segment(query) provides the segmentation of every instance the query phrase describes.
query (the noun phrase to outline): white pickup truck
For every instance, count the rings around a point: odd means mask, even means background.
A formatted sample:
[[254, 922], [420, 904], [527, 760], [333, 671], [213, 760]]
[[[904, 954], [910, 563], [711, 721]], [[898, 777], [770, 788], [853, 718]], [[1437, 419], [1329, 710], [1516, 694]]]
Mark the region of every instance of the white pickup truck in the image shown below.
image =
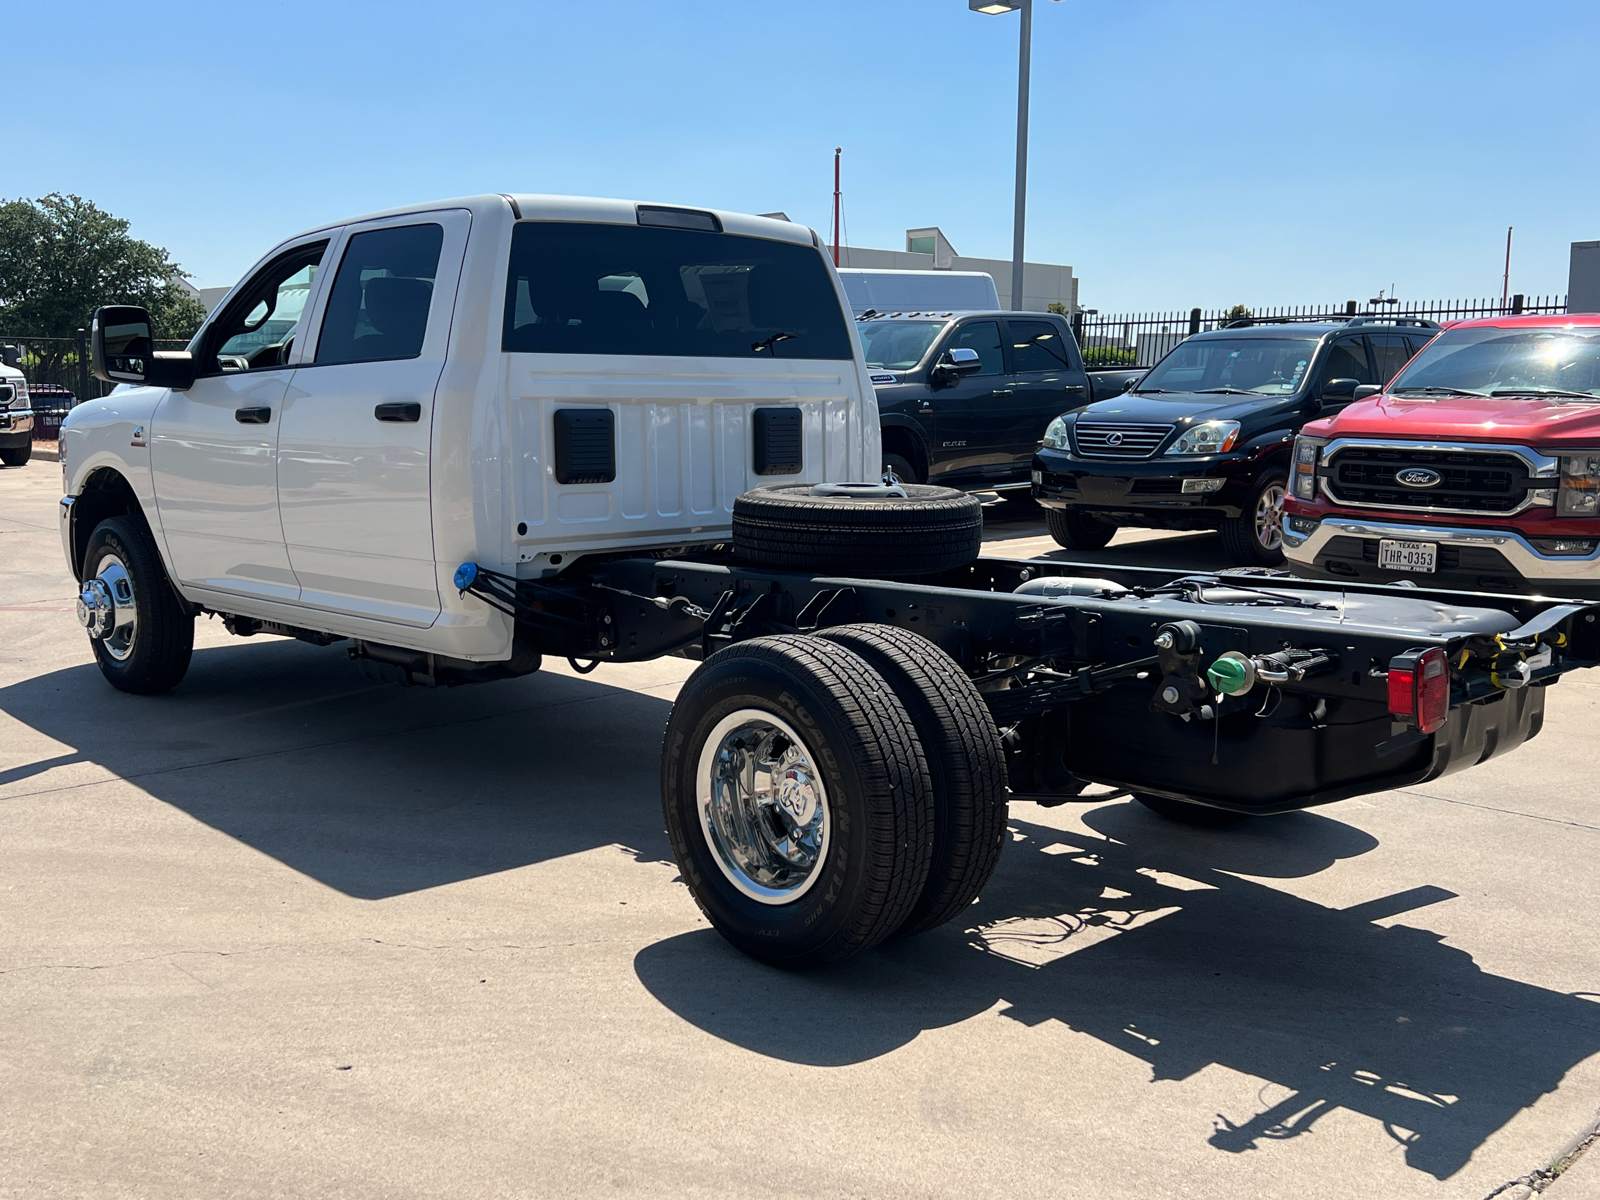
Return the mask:
[[[961, 915], [995, 870], [1010, 798], [1058, 805], [1106, 783], [1173, 820], [1212, 825], [1419, 783], [1512, 749], [1538, 732], [1547, 684], [1600, 660], [1600, 606], [1559, 601], [1056, 562], [981, 559], [978, 501], [947, 489], [883, 482], [874, 391], [842, 287], [814, 232], [786, 222], [711, 210], [546, 196], [496, 194], [393, 211], [311, 230], [281, 243], [250, 272], [182, 353], [154, 353], [149, 313], [129, 306], [99, 309], [91, 331], [95, 374], [126, 386], [74, 409], [62, 426], [62, 543], [80, 587], [78, 613], [106, 679], [131, 693], [176, 687], [191, 660], [194, 618], [215, 613], [233, 633], [341, 643], [368, 670], [407, 684], [475, 684], [530, 673], [555, 654], [580, 668], [676, 653], [702, 661], [675, 702], [662, 752], [664, 818], [684, 879], [713, 924], [748, 954], [791, 965], [827, 962]], [[978, 370], [978, 355], [956, 348], [940, 366], [954, 376]]]

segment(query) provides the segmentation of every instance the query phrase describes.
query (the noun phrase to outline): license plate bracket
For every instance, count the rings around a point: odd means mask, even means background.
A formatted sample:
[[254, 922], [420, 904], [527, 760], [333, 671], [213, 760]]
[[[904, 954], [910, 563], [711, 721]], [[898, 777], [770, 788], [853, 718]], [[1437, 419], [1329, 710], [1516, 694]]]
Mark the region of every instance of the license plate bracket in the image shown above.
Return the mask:
[[1438, 547], [1436, 543], [1382, 538], [1379, 542], [1378, 562], [1380, 569], [1415, 573], [1435, 573], [1437, 568]]

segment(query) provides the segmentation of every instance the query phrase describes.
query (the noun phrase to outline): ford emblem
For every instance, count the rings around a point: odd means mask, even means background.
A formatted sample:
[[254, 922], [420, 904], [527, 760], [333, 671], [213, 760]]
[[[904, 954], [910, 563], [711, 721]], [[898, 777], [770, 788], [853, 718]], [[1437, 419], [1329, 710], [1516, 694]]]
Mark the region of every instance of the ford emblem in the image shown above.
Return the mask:
[[1421, 489], [1435, 487], [1443, 481], [1443, 476], [1438, 472], [1429, 468], [1417, 467], [1410, 467], [1397, 472], [1394, 479], [1404, 487]]
[[1118, 446], [1122, 444], [1124, 435], [1119, 432], [1113, 432], [1106, 436], [1106, 444], [1110, 446]]

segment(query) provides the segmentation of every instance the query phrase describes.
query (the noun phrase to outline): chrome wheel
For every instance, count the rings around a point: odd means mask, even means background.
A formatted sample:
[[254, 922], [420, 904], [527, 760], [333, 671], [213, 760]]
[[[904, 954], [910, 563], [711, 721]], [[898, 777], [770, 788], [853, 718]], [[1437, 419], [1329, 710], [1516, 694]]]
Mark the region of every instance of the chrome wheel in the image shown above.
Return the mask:
[[697, 805], [702, 833], [724, 875], [741, 893], [763, 904], [789, 904], [807, 893], [820, 878], [829, 843], [830, 823], [826, 790], [810, 750], [791, 727], [772, 713], [746, 708], [726, 716], [713, 728], [702, 749], [697, 772]]
[[1257, 541], [1263, 549], [1276, 552], [1282, 548], [1282, 504], [1287, 491], [1282, 484], [1272, 483], [1262, 490], [1257, 503], [1255, 515], [1255, 532]]
[[126, 661], [132, 652], [137, 630], [137, 612], [132, 579], [124, 563], [114, 554], [106, 553], [100, 560], [94, 577], [82, 582], [76, 607], [78, 618], [92, 639], [101, 641], [108, 655], [119, 662]]

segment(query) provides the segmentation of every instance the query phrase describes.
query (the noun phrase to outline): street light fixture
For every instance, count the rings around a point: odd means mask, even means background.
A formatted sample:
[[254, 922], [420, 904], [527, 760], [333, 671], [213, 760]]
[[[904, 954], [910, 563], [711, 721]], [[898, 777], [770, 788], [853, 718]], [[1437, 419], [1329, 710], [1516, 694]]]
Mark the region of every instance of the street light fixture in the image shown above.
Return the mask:
[[1032, 0], [968, 0], [969, 10], [989, 15], [999, 15], [1020, 10], [1017, 138], [1011, 309], [1017, 311], [1022, 309], [1024, 258], [1026, 173], [1028, 125], [1029, 77], [1030, 72]]

